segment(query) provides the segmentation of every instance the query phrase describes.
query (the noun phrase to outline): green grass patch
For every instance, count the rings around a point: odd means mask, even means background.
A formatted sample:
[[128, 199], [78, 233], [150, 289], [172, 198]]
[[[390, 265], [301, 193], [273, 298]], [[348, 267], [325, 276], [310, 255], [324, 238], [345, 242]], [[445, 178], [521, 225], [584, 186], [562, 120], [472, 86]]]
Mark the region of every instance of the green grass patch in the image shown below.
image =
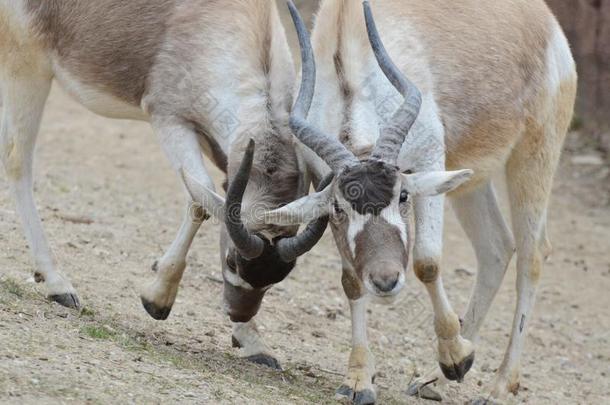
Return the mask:
[[0, 280], [0, 288], [5, 292], [11, 295], [21, 298], [25, 295], [25, 291], [23, 287], [19, 283], [12, 279], [6, 278]]
[[117, 333], [104, 326], [88, 325], [81, 328], [81, 333], [89, 337], [100, 340], [109, 340], [113, 338]]
[[84, 317], [94, 317], [95, 315], [95, 314], [94, 310], [86, 306], [82, 308], [80, 312], [80, 315]]

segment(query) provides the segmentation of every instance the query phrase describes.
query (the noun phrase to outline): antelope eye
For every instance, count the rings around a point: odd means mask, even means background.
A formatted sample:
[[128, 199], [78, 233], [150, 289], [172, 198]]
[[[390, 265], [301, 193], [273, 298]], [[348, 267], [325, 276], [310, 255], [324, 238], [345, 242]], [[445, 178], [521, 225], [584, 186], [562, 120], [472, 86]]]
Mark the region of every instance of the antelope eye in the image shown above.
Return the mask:
[[226, 262], [228, 266], [231, 270], [236, 270], [236, 264], [233, 255], [232, 256], [231, 254], [227, 256], [226, 261]]
[[404, 203], [407, 202], [409, 195], [409, 194], [406, 190], [402, 190], [400, 196], [400, 203]]
[[344, 213], [344, 210], [340, 208], [340, 207], [337, 201], [335, 200], [333, 203], [334, 212], [337, 214], [341, 214]]

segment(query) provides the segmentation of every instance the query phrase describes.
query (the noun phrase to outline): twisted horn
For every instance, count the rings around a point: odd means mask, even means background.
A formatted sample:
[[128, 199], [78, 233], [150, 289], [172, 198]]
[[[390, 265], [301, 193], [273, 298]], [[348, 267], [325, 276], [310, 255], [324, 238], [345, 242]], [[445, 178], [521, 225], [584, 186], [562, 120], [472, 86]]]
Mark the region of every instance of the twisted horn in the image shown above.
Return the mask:
[[[304, 231], [295, 237], [281, 239], [277, 242], [276, 247], [278, 253], [283, 260], [288, 263], [294, 261], [300, 256], [312, 249], [317, 243], [323, 235], [328, 224], [329, 216], [325, 215], [308, 224], [308, 225]], [[331, 182], [335, 174], [331, 173], [318, 185], [317, 191], [321, 191], [327, 187]]]
[[396, 67], [386, 50], [382, 42], [376, 26], [369, 1], [363, 1], [365, 18], [369, 39], [377, 61], [383, 72], [395, 88], [405, 98], [404, 102], [394, 114], [390, 122], [382, 129], [381, 134], [371, 155], [372, 159], [381, 160], [391, 164], [396, 164], [402, 146], [408, 133], [417, 117], [422, 103], [421, 93], [413, 83], [407, 79], [403, 73]]
[[242, 221], [241, 214], [241, 207], [244, 193], [247, 186], [252, 165], [255, 145], [254, 141], [251, 139], [248, 144], [238, 171], [232, 181], [228, 189], [226, 199], [225, 222], [228, 233], [240, 255], [247, 260], [251, 260], [258, 257], [262, 254], [264, 247], [264, 242], [260, 237], [253, 235], [247, 230]]
[[297, 32], [301, 51], [302, 69], [301, 85], [297, 99], [290, 116], [290, 126], [297, 138], [325, 161], [336, 174], [346, 166], [358, 164], [358, 159], [342, 144], [335, 138], [326, 135], [308, 123], [307, 118], [315, 91], [316, 73], [315, 61], [310, 39], [306, 26], [298, 10], [293, 2], [289, 0], [287, 4]]

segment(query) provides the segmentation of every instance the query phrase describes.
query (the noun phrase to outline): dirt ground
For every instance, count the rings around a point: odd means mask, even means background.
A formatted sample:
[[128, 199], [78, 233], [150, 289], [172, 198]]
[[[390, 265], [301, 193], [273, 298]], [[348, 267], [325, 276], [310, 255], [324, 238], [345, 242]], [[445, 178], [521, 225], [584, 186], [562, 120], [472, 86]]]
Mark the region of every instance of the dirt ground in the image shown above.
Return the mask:
[[[184, 208], [179, 185], [146, 124], [110, 120], [92, 115], [55, 88], [48, 103], [37, 152], [36, 191], [39, 208], [60, 267], [71, 278], [85, 307], [80, 313], [46, 301], [43, 289], [32, 281], [32, 262], [3, 176], [0, 181], [0, 403], [247, 403], [276, 404], [332, 403], [335, 388], [340, 386], [349, 351], [349, 310], [340, 285], [340, 262], [329, 231], [314, 251], [302, 258], [293, 274], [266, 296], [260, 319], [266, 339], [281, 359], [285, 372], [276, 372], [241, 361], [230, 344], [230, 324], [222, 313], [217, 224], [204, 224], [194, 244], [180, 294], [168, 321], [153, 321], [140, 306], [139, 289], [151, 276], [150, 267], [176, 233]], [[555, 186], [548, 227], [556, 251], [545, 269], [523, 361], [522, 391], [513, 403], [605, 403], [610, 394], [610, 216], [607, 166], [576, 164], [583, 147], [573, 136], [569, 141]], [[425, 403], [403, 395], [409, 381], [435, 363], [431, 314], [427, 296], [413, 274], [408, 275], [408, 286], [393, 306], [370, 305], [369, 334], [380, 374], [377, 380], [380, 403]], [[446, 404], [461, 404], [475, 396], [492, 377], [506, 347], [515, 300], [513, 264], [485, 324], [474, 369], [463, 383], [441, 388]], [[443, 272], [450, 297], [458, 311], [466, 307], [475, 267], [473, 251], [448, 210]]]

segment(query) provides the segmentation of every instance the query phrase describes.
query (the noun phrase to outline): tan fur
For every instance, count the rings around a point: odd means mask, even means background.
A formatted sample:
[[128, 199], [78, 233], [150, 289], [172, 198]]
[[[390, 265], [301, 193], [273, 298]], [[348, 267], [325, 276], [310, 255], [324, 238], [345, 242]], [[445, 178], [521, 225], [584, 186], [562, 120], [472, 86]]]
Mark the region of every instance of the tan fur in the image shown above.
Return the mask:
[[439, 275], [438, 263], [434, 261], [416, 261], [414, 264], [414, 269], [415, 273], [419, 280], [425, 283], [430, 283], [436, 281]]
[[[542, 260], [551, 250], [546, 231], [546, 215], [553, 177], [572, 114], [576, 89], [575, 65], [558, 23], [542, 0], [511, 0], [482, 2], [477, 0], [372, 0], [370, 4], [382, 40], [395, 64], [421, 90], [423, 103], [417, 120], [407, 137], [398, 164], [402, 170], [413, 169], [417, 171], [439, 170], [443, 163], [448, 170], [471, 169], [476, 174], [467, 184], [449, 195], [495, 205], [491, 176], [502, 169], [506, 170], [518, 259], [518, 301], [509, 348], [494, 387], [485, 398], [502, 400], [508, 391], [516, 392], [519, 385], [518, 371], [526, 325], [531, 316], [536, 288], [542, 269]], [[378, 67], [369, 42], [360, 0], [324, 0], [318, 14], [312, 40], [318, 67], [316, 96], [308, 118], [330, 136], [336, 137], [354, 153], [369, 150], [379, 137], [379, 130], [402, 101]], [[437, 220], [443, 216], [442, 208], [426, 211], [419, 205], [418, 222], [437, 224], [436, 230], [427, 232], [424, 226], [417, 232], [414, 253], [414, 271], [425, 285], [433, 302], [439, 359], [444, 371], [466, 365], [474, 352], [473, 344], [463, 337], [459, 319], [448, 302], [438, 267], [440, 260], [428, 260], [429, 251], [441, 255], [442, 243]], [[476, 321], [473, 310], [466, 329], [471, 332], [467, 339], [475, 337], [503, 275], [484, 267], [479, 272], [470, 307], [478, 309]], [[461, 213], [471, 230], [489, 222], [498, 210], [491, 206], [487, 218], [473, 218], [464, 206]], [[478, 258], [485, 258], [480, 249], [495, 248], [504, 249], [505, 245], [492, 240], [484, 246], [471, 238]], [[423, 386], [439, 377], [440, 371], [425, 375], [416, 385]], [[336, 243], [343, 254], [345, 244]], [[482, 278], [484, 271], [493, 271]]]
[[[295, 74], [291, 55], [275, 3], [267, 0], [0, 0], [0, 84], [4, 111], [0, 133], [0, 158], [8, 173], [28, 238], [38, 265], [38, 280], [45, 280], [52, 297], [71, 298], [69, 305], [77, 306], [76, 294], [70, 283], [57, 272], [33, 202], [31, 162], [39, 122], [53, 77], [70, 94], [92, 112], [109, 117], [145, 120], [150, 122], [172, 167], [182, 179], [191, 200], [202, 204], [208, 213], [220, 217], [221, 197], [217, 195], [200, 153], [205, 152], [230, 178], [241, 161], [245, 143], [252, 139], [256, 142], [254, 166], [244, 200], [245, 224], [252, 230], [262, 230], [267, 237], [294, 235], [296, 227], [268, 227], [251, 221], [262, 209], [272, 209], [291, 202], [307, 192], [308, 182], [288, 124]], [[173, 243], [156, 266], [156, 280], [143, 291], [142, 300], [152, 317], [163, 319], [170, 313], [185, 266], [185, 258], [200, 224], [193, 222], [189, 210]], [[226, 255], [228, 243], [223, 243], [222, 252]]]
[[[500, 167], [525, 131], [525, 116], [540, 120], [540, 95], [546, 92], [546, 49], [554, 22], [553, 16], [542, 1], [511, 0], [500, 2], [481, 2], [473, 0], [461, 0], [450, 2], [439, 0], [378, 0], [372, 2], [375, 18], [385, 45], [397, 64], [424, 93], [432, 92], [440, 111], [440, 117], [445, 127], [446, 165], [448, 169], [469, 168], [475, 170], [475, 178], [467, 187], [472, 188]], [[328, 0], [321, 5], [313, 37], [318, 65], [328, 65], [338, 51], [343, 57], [343, 80], [349, 82], [351, 88], [361, 87], [365, 76], [363, 60], [371, 59], [372, 55], [363, 20], [361, 2], [357, 0]], [[344, 40], [334, 40], [339, 33], [344, 36]]]
[[375, 373], [374, 364], [374, 360], [368, 347], [360, 346], [354, 346], [351, 351], [348, 366], [348, 371], [342, 385], [352, 388], [356, 393], [365, 389], [370, 388], [372, 379]]
[[[291, 106], [294, 75], [291, 56], [275, 3], [264, 0], [183, 0], [138, 0], [126, 2], [117, 0], [86, 1], [44, 0], [22, 0], [0, 5], [0, 52], [3, 67], [27, 75], [26, 69], [46, 69], [78, 99], [80, 92], [94, 92], [137, 109], [145, 109], [140, 118], [155, 115], [181, 119], [192, 125], [201, 136], [200, 143], [204, 151], [231, 178], [238, 166], [247, 141], [252, 137], [257, 144], [252, 180], [245, 197], [245, 202], [257, 202], [256, 210], [271, 209], [293, 200], [306, 191], [302, 184], [301, 173], [292, 135], [288, 126], [288, 114]], [[235, 140], [226, 139], [230, 134], [220, 133], [216, 128], [224, 119], [234, 122]], [[79, 100], [91, 109], [104, 115], [85, 100]], [[228, 111], [217, 107], [220, 103], [235, 109]], [[39, 60], [45, 67], [35, 66]]]
[[[97, 0], [93, 2], [85, 0], [68, 1], [62, 0], [25, 0], [24, 4], [31, 17], [32, 29], [52, 52], [56, 54], [61, 66], [88, 85], [111, 93], [120, 99], [137, 106], [145, 90], [148, 73], [162, 44], [168, 19], [176, 5], [176, 0]], [[91, 25], [95, 22], [95, 30]]]
[[364, 285], [363, 284], [359, 277], [350, 270], [344, 268], [342, 272], [342, 276], [341, 280], [343, 289], [347, 297], [351, 300], [356, 300], [361, 298], [365, 293]]

